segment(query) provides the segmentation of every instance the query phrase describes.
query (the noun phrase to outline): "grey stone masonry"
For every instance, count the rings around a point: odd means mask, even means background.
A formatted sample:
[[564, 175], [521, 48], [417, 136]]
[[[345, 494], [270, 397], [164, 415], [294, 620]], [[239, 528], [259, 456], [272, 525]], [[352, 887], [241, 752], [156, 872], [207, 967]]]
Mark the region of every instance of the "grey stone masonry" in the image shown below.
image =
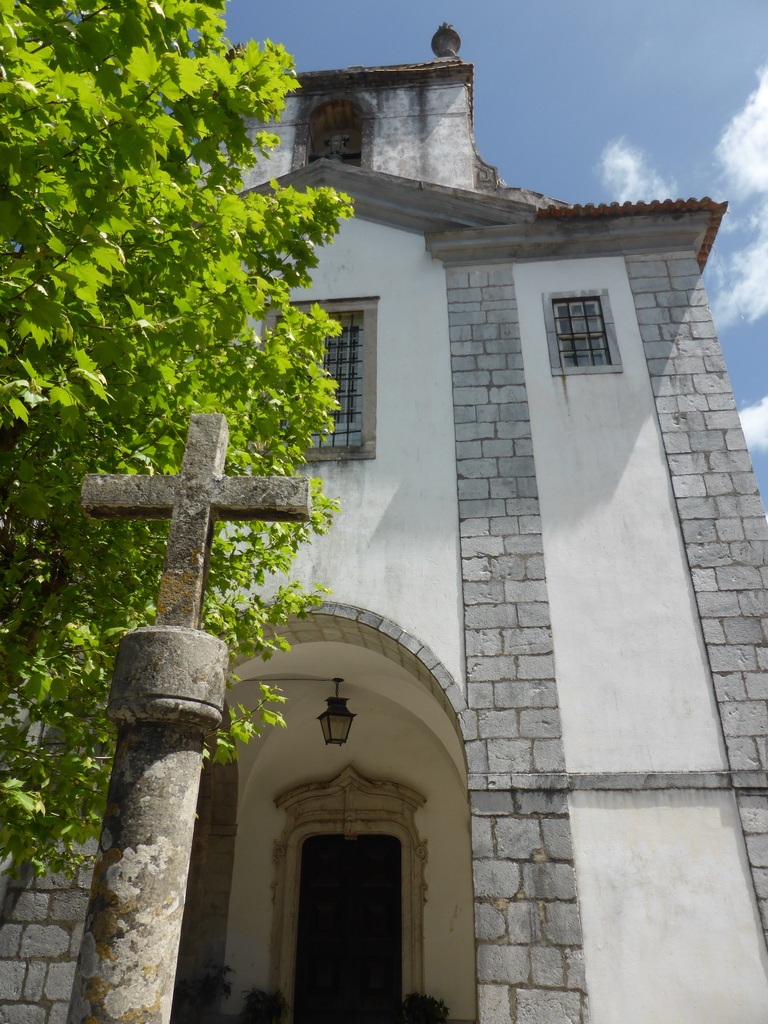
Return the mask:
[[[731, 770], [741, 779], [736, 795], [763, 926], [768, 940], [768, 796], [765, 789], [765, 771], [768, 767], [768, 636], [768, 526], [696, 260], [691, 254], [674, 254], [663, 257], [627, 256], [626, 263], [643, 341], [684, 542], [693, 583]], [[755, 789], [743, 784], [749, 772], [755, 772]]]
[[[588, 1019], [588, 1002], [582, 964], [582, 941], [571, 840], [568, 798], [563, 782], [564, 761], [531, 434], [511, 266], [447, 270], [464, 605], [469, 740], [466, 745], [472, 803], [474, 880], [480, 1024], [539, 1024], [549, 1020], [565, 1024], [584, 1024]], [[561, 788], [554, 791], [516, 787], [512, 777], [544, 775]]]
[[70, 878], [63, 874], [50, 874], [36, 879], [27, 868], [19, 878], [10, 880], [4, 906], [0, 910], [0, 1024], [65, 1024], [70, 994], [83, 932], [83, 923], [89, 895], [92, 862], [88, 861], [75, 878]]

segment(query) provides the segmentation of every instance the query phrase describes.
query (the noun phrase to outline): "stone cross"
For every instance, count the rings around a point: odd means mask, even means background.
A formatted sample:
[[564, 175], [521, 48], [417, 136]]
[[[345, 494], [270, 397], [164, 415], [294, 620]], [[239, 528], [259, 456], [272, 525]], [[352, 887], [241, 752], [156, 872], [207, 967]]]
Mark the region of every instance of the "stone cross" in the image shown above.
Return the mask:
[[197, 414], [192, 416], [180, 473], [172, 476], [90, 474], [84, 478], [80, 502], [88, 517], [104, 519], [123, 518], [172, 519], [157, 605], [156, 624], [199, 627], [209, 562], [213, 524], [217, 521], [306, 521], [309, 517], [309, 484], [304, 478], [284, 477], [223, 476], [228, 439], [228, 429], [225, 416], [220, 414]]
[[308, 520], [310, 491], [304, 478], [223, 477], [228, 429], [224, 415], [201, 414], [192, 417], [180, 474], [168, 477], [89, 475], [84, 482], [81, 501], [88, 515], [101, 518], [171, 518], [171, 525], [155, 625], [132, 630], [120, 642], [106, 714], [117, 726], [117, 745], [81, 947], [68, 1015], [68, 1024], [169, 1024], [204, 742], [221, 721], [230, 654], [225, 642], [199, 629], [214, 521], [221, 520]]

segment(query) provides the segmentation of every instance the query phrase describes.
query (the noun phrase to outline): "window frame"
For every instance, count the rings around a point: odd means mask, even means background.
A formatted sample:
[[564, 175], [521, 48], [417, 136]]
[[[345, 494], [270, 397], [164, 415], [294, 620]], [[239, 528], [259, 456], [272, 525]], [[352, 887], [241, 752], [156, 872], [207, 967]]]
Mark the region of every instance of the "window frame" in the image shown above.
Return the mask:
[[[607, 289], [595, 288], [591, 289], [546, 293], [542, 296], [545, 324], [552, 376], [580, 374], [619, 373], [623, 371], [616, 335], [615, 323]], [[562, 365], [559, 341], [555, 322], [554, 303], [558, 301], [571, 301], [590, 298], [598, 299], [600, 303], [608, 352], [611, 362], [607, 364], [566, 367]]]
[[329, 444], [310, 447], [305, 454], [308, 462], [375, 459], [376, 424], [376, 379], [378, 312], [379, 295], [355, 298], [317, 299], [295, 303], [296, 307], [305, 311], [315, 304], [320, 305], [330, 316], [334, 313], [360, 313], [363, 319], [362, 372], [362, 407], [361, 444], [333, 446]]

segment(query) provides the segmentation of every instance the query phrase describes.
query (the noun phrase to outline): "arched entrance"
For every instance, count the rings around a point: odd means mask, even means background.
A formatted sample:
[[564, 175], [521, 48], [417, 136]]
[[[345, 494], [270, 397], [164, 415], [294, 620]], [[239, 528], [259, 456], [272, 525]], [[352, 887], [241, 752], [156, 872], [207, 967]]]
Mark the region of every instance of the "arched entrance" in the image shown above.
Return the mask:
[[[301, 941], [299, 933], [303, 845], [311, 837], [346, 836], [340, 848], [367, 837], [392, 836], [400, 847], [399, 993], [422, 991], [446, 1000], [453, 1020], [475, 1020], [475, 985], [470, 833], [466, 769], [460, 719], [464, 712], [461, 693], [434, 656], [413, 638], [371, 613], [337, 606], [314, 613], [289, 631], [292, 651], [241, 665], [233, 700], [257, 704], [262, 678], [280, 685], [288, 699], [284, 711], [288, 728], [269, 730], [241, 754], [237, 838], [225, 962], [234, 969], [233, 996], [225, 1009], [232, 1019], [240, 1008], [242, 991], [253, 986], [271, 991], [280, 988], [292, 1007], [286, 1024], [303, 1024]], [[326, 746], [317, 720], [334, 688], [331, 678], [343, 677], [342, 691], [356, 717], [345, 747]], [[369, 976], [370, 988], [386, 987], [390, 969], [380, 960], [377, 977]]]

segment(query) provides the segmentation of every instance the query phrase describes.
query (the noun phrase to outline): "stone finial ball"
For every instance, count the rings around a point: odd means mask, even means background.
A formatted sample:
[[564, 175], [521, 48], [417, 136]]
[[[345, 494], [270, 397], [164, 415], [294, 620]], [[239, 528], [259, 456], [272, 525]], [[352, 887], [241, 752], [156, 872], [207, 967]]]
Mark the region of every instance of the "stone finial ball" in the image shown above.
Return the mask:
[[434, 35], [431, 42], [431, 47], [433, 52], [436, 56], [441, 58], [457, 56], [460, 48], [461, 42], [460, 37], [450, 24], [444, 22]]

